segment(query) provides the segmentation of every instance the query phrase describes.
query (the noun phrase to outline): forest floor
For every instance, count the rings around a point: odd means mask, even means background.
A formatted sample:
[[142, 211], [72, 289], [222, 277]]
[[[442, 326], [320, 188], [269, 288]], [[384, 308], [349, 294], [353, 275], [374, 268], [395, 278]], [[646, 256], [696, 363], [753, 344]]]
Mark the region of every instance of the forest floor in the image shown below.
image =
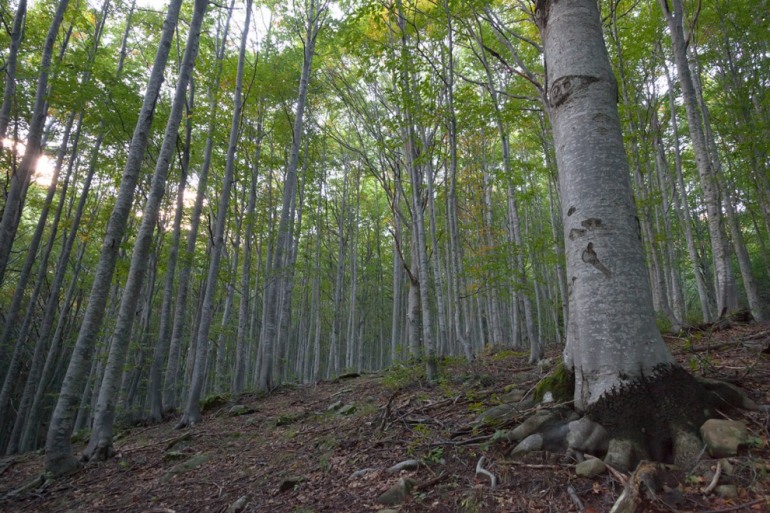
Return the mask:
[[[17, 490], [43, 473], [43, 456], [38, 452], [0, 461], [0, 511], [179, 512], [205, 512], [247, 511], [299, 513], [380, 511], [386, 507], [376, 502], [378, 497], [405, 476], [418, 482], [404, 504], [392, 507], [401, 512], [608, 512], [622, 491], [621, 474], [609, 472], [590, 479], [576, 477], [574, 463], [564, 454], [536, 452], [515, 460], [507, 454], [511, 447], [492, 440], [496, 430], [510, 428], [533, 412], [521, 411], [496, 428], [473, 426], [479, 413], [501, 403], [501, 399], [512, 387], [530, 393], [551, 367], [528, 365], [525, 354], [508, 350], [482, 355], [472, 364], [444, 361], [439, 385], [427, 387], [419, 367], [403, 367], [311, 385], [281, 387], [265, 398], [252, 394], [210, 402], [201, 423], [182, 432], [174, 429], [176, 417], [153, 426], [134, 426], [121, 432], [115, 443], [117, 456], [109, 461], [89, 464], [74, 474], [22, 491]], [[770, 325], [736, 324], [697, 330], [666, 339], [681, 364], [696, 374], [727, 381], [742, 387], [759, 404], [770, 404], [770, 354], [762, 351], [770, 340]], [[645, 511], [684, 512], [770, 511], [770, 412], [733, 411], [724, 413], [747, 424], [751, 443], [730, 460], [737, 496], [729, 499], [703, 493], [716, 463], [705, 454], [697, 472], [684, 478], [674, 501], [660, 500]], [[389, 474], [386, 469], [409, 458], [421, 461], [419, 468]], [[483, 467], [496, 475], [499, 484], [492, 490], [488, 477], [475, 472], [480, 456], [485, 456]], [[558, 362], [559, 349], [553, 347], [547, 356]], [[233, 405], [244, 405], [240, 415], [230, 415]], [[569, 496], [576, 494], [584, 505], [582, 511]]]

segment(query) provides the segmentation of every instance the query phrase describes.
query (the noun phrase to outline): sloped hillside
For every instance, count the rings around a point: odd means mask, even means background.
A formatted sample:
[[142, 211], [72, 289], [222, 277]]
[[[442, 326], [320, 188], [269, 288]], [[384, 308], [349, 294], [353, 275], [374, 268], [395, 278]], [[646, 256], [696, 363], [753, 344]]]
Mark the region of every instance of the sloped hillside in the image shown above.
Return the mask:
[[[174, 418], [160, 425], [129, 427], [116, 443], [119, 456], [107, 462], [90, 464], [76, 474], [54, 481], [34, 480], [42, 471], [42, 455], [30, 454], [0, 463], [0, 511], [180, 512], [206, 511], [315, 512], [416, 511], [525, 512], [609, 511], [623, 489], [623, 474], [609, 470], [591, 478], [576, 477], [575, 462], [565, 454], [537, 451], [516, 458], [510, 455], [511, 446], [498, 435], [534, 413], [527, 400], [540, 380], [554, 365], [528, 366], [525, 355], [507, 350], [481, 356], [475, 363], [443, 362], [441, 383], [431, 388], [424, 385], [419, 367], [402, 367], [380, 374], [352, 375], [313, 386], [285, 386], [266, 397], [209, 398], [204, 421], [190, 430], [174, 431]], [[750, 439], [737, 456], [721, 460], [716, 481], [717, 462], [705, 455], [691, 474], [673, 472], [664, 492], [651, 501], [647, 511], [770, 511], [768, 428], [770, 412], [724, 411], [724, 415], [745, 422]], [[738, 325], [725, 329], [696, 330], [667, 340], [680, 362], [698, 375], [726, 380], [741, 387], [759, 404], [770, 404], [770, 355], [763, 351], [770, 335], [769, 326]], [[481, 425], [476, 420], [479, 414], [506, 403], [511, 405], [499, 421]], [[558, 350], [550, 350], [550, 362], [558, 361]], [[497, 485], [492, 489], [490, 475], [494, 476]]]

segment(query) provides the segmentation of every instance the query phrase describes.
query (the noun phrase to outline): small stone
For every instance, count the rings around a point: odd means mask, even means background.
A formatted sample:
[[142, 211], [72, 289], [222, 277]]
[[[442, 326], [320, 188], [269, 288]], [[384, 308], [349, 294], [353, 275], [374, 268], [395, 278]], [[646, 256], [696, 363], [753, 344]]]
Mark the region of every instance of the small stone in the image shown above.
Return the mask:
[[512, 389], [500, 397], [500, 400], [505, 404], [517, 403], [523, 399], [526, 392], [518, 389]]
[[739, 446], [746, 444], [748, 440], [748, 432], [746, 427], [742, 422], [719, 419], [709, 419], [701, 426], [700, 431], [701, 436], [708, 449], [709, 454], [715, 458], [720, 458], [733, 456], [737, 455]]
[[582, 477], [591, 478], [600, 475], [606, 471], [606, 466], [603, 461], [597, 458], [590, 458], [576, 465], [575, 470], [577, 476]]
[[249, 495], [244, 495], [231, 504], [227, 510], [227, 513], [240, 513], [244, 510], [248, 503], [250, 499]]
[[350, 415], [356, 411], [356, 406], [353, 404], [348, 404], [338, 409], [338, 414], [343, 415]]
[[536, 433], [527, 437], [519, 443], [514, 448], [511, 454], [513, 455], [517, 455], [539, 450], [541, 450], [543, 446], [543, 437], [540, 433]]
[[327, 407], [327, 411], [335, 411], [340, 409], [343, 405], [344, 404], [342, 400], [338, 400], [333, 403]]
[[177, 474], [182, 474], [190, 471], [206, 463], [211, 458], [205, 454], [199, 454], [201, 455], [196, 455], [185, 461], [176, 465], [167, 471], [163, 477], [163, 481], [167, 481]]
[[248, 414], [253, 413], [253, 410], [249, 408], [244, 405], [239, 404], [232, 406], [228, 412], [228, 416], [239, 416]]
[[553, 408], [551, 409], [541, 409], [531, 416], [518, 426], [511, 431], [510, 436], [511, 440], [522, 440], [533, 433], [546, 431], [551, 427], [561, 424], [565, 424], [580, 417], [573, 410], [562, 408]]
[[403, 503], [409, 495], [416, 482], [409, 478], [400, 478], [398, 482], [377, 498], [377, 502], [384, 505], [393, 506]]
[[284, 492], [288, 491], [292, 489], [305, 480], [305, 478], [301, 477], [290, 477], [283, 480], [279, 486], [279, 492]]
[[738, 494], [736, 485], [732, 484], [726, 484], [724, 485], [718, 485], [715, 489], [715, 493], [720, 497], [726, 499], [732, 499], [737, 498]]

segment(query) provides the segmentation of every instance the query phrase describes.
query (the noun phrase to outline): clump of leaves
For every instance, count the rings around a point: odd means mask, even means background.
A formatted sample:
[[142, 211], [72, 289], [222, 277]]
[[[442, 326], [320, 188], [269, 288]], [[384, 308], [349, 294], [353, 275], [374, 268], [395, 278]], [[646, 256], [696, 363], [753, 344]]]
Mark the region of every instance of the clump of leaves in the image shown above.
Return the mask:
[[558, 403], [572, 400], [574, 396], [574, 375], [564, 365], [562, 361], [545, 377], [536, 385], [533, 396], [536, 403], [541, 401], [547, 392], [551, 392], [554, 401]]

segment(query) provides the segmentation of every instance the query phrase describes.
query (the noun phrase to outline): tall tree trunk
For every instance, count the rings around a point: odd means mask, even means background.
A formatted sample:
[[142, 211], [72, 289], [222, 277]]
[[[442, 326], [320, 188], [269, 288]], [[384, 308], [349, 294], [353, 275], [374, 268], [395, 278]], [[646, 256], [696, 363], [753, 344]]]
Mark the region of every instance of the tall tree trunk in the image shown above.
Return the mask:
[[5, 145], [5, 140], [10, 119], [11, 108], [13, 103], [16, 86], [16, 70], [18, 54], [24, 32], [24, 28], [27, 11], [27, 0], [20, 0], [14, 18], [13, 24], [10, 35], [11, 39], [11, 43], [5, 63], [5, 68], [4, 72], [5, 78], [2, 106], [0, 106], [0, 148]]
[[[703, 322], [710, 322], [713, 318], [713, 304], [708, 292], [708, 288], [701, 263], [701, 259], [698, 252], [693, 231], [693, 224], [697, 221], [693, 219], [686, 199], [682, 165], [674, 88], [674, 83], [667, 68], [666, 72], [674, 145], [674, 166], [676, 190], [674, 197], [674, 204], [680, 219], [680, 223], [683, 227], [689, 255], [695, 278]], [[666, 161], [664, 147], [659, 131], [656, 136], [657, 144], [657, 157], [662, 163]]]
[[167, 359], [172, 320], [171, 316], [174, 291], [174, 282], [176, 267], [178, 261], [182, 219], [184, 212], [184, 195], [186, 187], [191, 146], [192, 128], [191, 118], [194, 105], [194, 88], [191, 76], [189, 99], [186, 106], [186, 121], [185, 140], [180, 163], [180, 178], [177, 190], [176, 202], [172, 233], [172, 238], [166, 265], [163, 293], [160, 311], [158, 337], [155, 344], [149, 378], [149, 419], [158, 423], [162, 418], [163, 411], [162, 394], [162, 377], [163, 367]]
[[316, 39], [325, 19], [327, 7], [325, 3], [319, 4], [320, 0], [308, 0], [305, 13], [306, 19], [304, 39], [303, 65], [300, 80], [293, 130], [293, 137], [284, 185], [283, 197], [273, 268], [269, 270], [268, 294], [265, 302], [266, 318], [262, 362], [258, 388], [265, 392], [272, 388], [274, 379], [272, 371], [274, 355], [274, 345], [277, 328], [279, 311], [278, 307], [280, 275], [283, 266], [284, 254], [289, 251], [292, 234], [290, 227], [291, 216], [290, 207], [295, 198], [297, 186], [297, 173], [304, 121], [305, 107], [312, 63], [315, 52]]
[[174, 314], [163, 386], [162, 405], [164, 411], [171, 411], [177, 408], [179, 398], [180, 368], [180, 356], [182, 349], [182, 340], [186, 323], [188, 304], [188, 294], [192, 269], [192, 263], [208, 181], [208, 176], [211, 165], [216, 122], [219, 103], [218, 96], [223, 61], [232, 14], [235, 0], [231, 0], [224, 25], [219, 35], [213, 83], [208, 91], [209, 107], [209, 124], [201, 169], [198, 175], [197, 191], [184, 252], [182, 256]]
[[240, 295], [234, 375], [232, 383], [232, 390], [233, 394], [239, 394], [244, 390], [245, 386], [247, 360], [247, 348], [246, 341], [250, 311], [250, 289], [252, 246], [254, 235], [256, 196], [257, 198], [256, 188], [260, 166], [261, 146], [263, 134], [261, 113], [257, 123], [257, 132], [255, 140], [255, 151], [250, 175], [249, 198], [245, 214], [246, 220], [244, 248], [242, 266], [240, 288]]
[[143, 211], [140, 227], [133, 247], [131, 262], [122, 297], [108, 358], [97, 401], [92, 432], [84, 454], [85, 458], [102, 460], [113, 456], [112, 435], [120, 376], [124, 365], [129, 344], [138, 301], [143, 285], [153, 240], [153, 233], [158, 220], [162, 200], [165, 193], [167, 175], [175, 150], [179, 127], [186, 99], [186, 93], [197, 55], [203, 18], [208, 4], [208, 0], [196, 0], [187, 40], [172, 105], [151, 183], [149, 195]]
[[172, 0], [169, 5], [160, 42], [140, 113], [131, 143], [128, 157], [113, 211], [108, 224], [86, 312], [48, 431], [46, 446], [46, 469], [56, 475], [68, 473], [78, 467], [78, 460], [74, 457], [70, 440], [75, 416], [75, 407], [82, 393], [90, 358], [99, 331], [102, 325], [107, 293], [113, 276], [119, 248], [131, 210], [136, 183], [144, 156], [157, 100], [178, 17], [181, 0]]
[[[547, 74], [547, 88], [563, 204], [568, 278], [570, 287], [570, 322], [564, 361], [575, 377], [575, 407], [582, 411], [589, 410], [593, 419], [610, 427], [610, 463], [628, 469], [633, 463], [634, 451], [646, 452], [643, 429], [658, 428], [669, 436], [677, 463], [687, 463], [701, 447], [695, 432], [704, 414], [702, 401], [684, 399], [698, 396], [697, 386], [692, 378], [676, 365], [657, 329], [648, 275], [641, 246], [617, 106], [617, 86], [604, 44], [598, 7], [593, 0], [554, 1], [538, 0], [535, 16], [543, 41]], [[648, 393], [648, 386], [661, 386], [661, 397]]]
[[243, 102], [242, 98], [243, 78], [246, 55], [246, 48], [251, 18], [251, 0], [247, 0], [246, 17], [241, 39], [235, 89], [233, 97], [233, 114], [225, 170], [218, 208], [208, 272], [203, 294], [203, 300], [199, 325], [193, 342], [196, 346], [192, 380], [188, 394], [184, 413], [177, 427], [178, 428], [196, 424], [201, 420], [200, 401], [205, 380], [208, 339], [213, 316], [217, 279], [224, 242], [225, 227], [235, 169], [235, 158], [239, 137]]
[[707, 218], [713, 259], [715, 264], [717, 314], [721, 316], [737, 307], [736, 292], [732, 286], [734, 281], [725, 239], [718, 182], [715, 166], [709, 151], [704, 131], [703, 119], [687, 57], [687, 43], [684, 32], [684, 14], [681, 0], [671, 0], [673, 11], [669, 8], [669, 0], [660, 0], [669, 28], [677, 70], [685, 105], [693, 150], [700, 178], [704, 201], [708, 214]]

